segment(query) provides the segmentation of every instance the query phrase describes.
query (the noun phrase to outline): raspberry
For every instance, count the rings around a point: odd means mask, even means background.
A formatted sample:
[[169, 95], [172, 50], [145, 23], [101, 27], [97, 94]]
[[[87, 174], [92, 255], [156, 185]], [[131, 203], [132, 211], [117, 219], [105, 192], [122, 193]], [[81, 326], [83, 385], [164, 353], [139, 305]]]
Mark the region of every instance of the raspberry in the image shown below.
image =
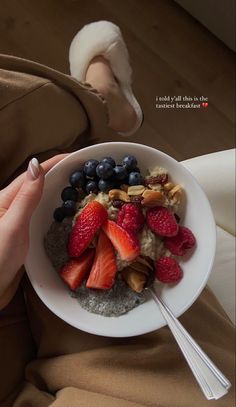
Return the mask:
[[183, 272], [181, 268], [175, 259], [166, 256], [162, 256], [157, 260], [156, 265], [156, 278], [160, 281], [164, 283], [174, 283], [180, 281], [183, 276]]
[[196, 242], [196, 240], [193, 234], [190, 229], [186, 228], [188, 227], [179, 226], [179, 230], [177, 235], [173, 237], [168, 237], [164, 238], [164, 244], [167, 249], [173, 254], [178, 256], [182, 256], [185, 255], [186, 251], [191, 248], [195, 246]]
[[151, 208], [147, 211], [146, 217], [147, 223], [150, 229], [155, 233], [161, 236], [167, 236], [169, 237], [174, 236], [178, 233], [178, 229], [179, 227], [174, 215], [170, 210], [164, 207], [158, 206], [157, 207]]
[[145, 221], [145, 219], [141, 209], [140, 206], [132, 203], [128, 203], [123, 205], [118, 214], [117, 218], [116, 223], [128, 232], [133, 234], [137, 233], [143, 226]]

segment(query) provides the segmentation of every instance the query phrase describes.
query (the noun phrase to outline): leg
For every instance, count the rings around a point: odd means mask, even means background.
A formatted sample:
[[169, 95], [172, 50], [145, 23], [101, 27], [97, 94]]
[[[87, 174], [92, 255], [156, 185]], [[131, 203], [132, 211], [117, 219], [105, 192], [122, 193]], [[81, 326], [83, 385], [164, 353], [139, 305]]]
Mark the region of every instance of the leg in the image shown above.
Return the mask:
[[19, 288], [13, 299], [4, 310], [0, 310], [0, 345], [1, 353], [0, 376], [1, 383], [0, 390], [0, 406], [5, 407], [12, 406], [13, 401], [20, 390], [24, 377], [24, 369], [26, 365], [35, 355], [35, 346], [29, 325], [25, 304], [23, 290]]
[[[16, 58], [0, 56], [0, 87], [1, 91], [0, 104], [1, 108], [0, 115], [0, 123], [2, 131], [7, 137], [1, 139], [0, 181], [3, 185], [12, 175], [16, 176], [16, 167], [20, 173], [27, 158], [32, 155], [38, 155], [45, 158], [61, 151], [70, 151], [97, 140], [97, 135], [114, 135], [113, 130], [107, 128], [108, 115], [107, 110], [107, 103], [99, 96], [97, 92], [89, 87], [80, 84], [70, 77], [34, 63]], [[0, 314], [0, 349], [5, 352], [1, 359], [1, 384], [0, 399], [1, 405], [10, 406], [22, 382], [25, 364], [33, 357], [35, 350], [35, 345], [29, 328], [24, 300], [23, 292], [20, 286], [14, 298]], [[44, 398], [36, 388], [37, 398], [42, 407]], [[45, 399], [46, 404], [53, 397], [48, 395]]]
[[[1, 107], [0, 114], [0, 122], [2, 133], [0, 140], [1, 151], [0, 160], [0, 182], [4, 183], [11, 174], [24, 163], [28, 156], [45, 152], [49, 155], [54, 155], [54, 151], [66, 149], [81, 135], [77, 143], [83, 145], [83, 137], [88, 125], [88, 121], [85, 111], [76, 95], [71, 91], [57, 85], [56, 80], [57, 74], [50, 71], [47, 76], [44, 70], [40, 71], [40, 67], [30, 63], [9, 57], [0, 56], [0, 103]], [[30, 331], [22, 288], [20, 286], [15, 296], [5, 309], [0, 312], [0, 338], [1, 360], [0, 375], [1, 379], [0, 400], [1, 405], [11, 406], [24, 377], [24, 370], [26, 363], [35, 355], [35, 345]], [[95, 103], [99, 101], [97, 95], [93, 95]]]
[[6, 137], [1, 139], [0, 184], [4, 183], [17, 170], [22, 171], [22, 165], [29, 156], [44, 154], [43, 158], [47, 158], [61, 151], [71, 151], [91, 143], [98, 141], [98, 137], [112, 137], [115, 132], [107, 127], [108, 117], [106, 102], [100, 97], [96, 91], [80, 84], [72, 78], [48, 68], [35, 63], [17, 58], [0, 55], [0, 104], [1, 108], [0, 121], [2, 132]]
[[134, 126], [137, 119], [136, 115], [134, 110], [123, 94], [114, 76], [107, 60], [103, 56], [98, 56], [93, 59], [90, 64], [87, 71], [86, 76], [86, 82], [88, 82], [102, 94], [106, 100], [108, 104], [109, 120], [109, 126], [118, 132], [129, 132]]
[[[103, 407], [105, 403], [104, 398], [108, 397], [108, 403], [109, 407], [117, 405], [127, 407], [131, 404], [135, 406], [145, 406], [206, 407], [211, 403], [205, 399], [201, 392], [168, 328], [166, 327], [152, 333], [132, 338], [111, 338], [97, 337], [78, 330], [66, 324], [49, 311], [40, 301], [28, 282], [26, 286], [29, 308], [29, 314], [33, 335], [37, 344], [39, 358], [28, 364], [26, 371], [26, 379], [38, 388], [56, 396], [54, 407], [64, 407], [73, 402], [75, 406], [80, 406], [80, 400], [85, 398], [84, 406], [90, 406], [94, 397], [96, 397], [97, 405]], [[233, 383], [234, 369], [233, 359], [234, 347], [234, 331], [233, 326], [211, 292], [207, 288], [191, 308], [180, 318], [183, 324], [206, 352]], [[234, 394], [232, 389], [227, 396], [213, 403], [217, 406], [224, 407], [233, 407]], [[24, 401], [24, 391], [20, 399]]]

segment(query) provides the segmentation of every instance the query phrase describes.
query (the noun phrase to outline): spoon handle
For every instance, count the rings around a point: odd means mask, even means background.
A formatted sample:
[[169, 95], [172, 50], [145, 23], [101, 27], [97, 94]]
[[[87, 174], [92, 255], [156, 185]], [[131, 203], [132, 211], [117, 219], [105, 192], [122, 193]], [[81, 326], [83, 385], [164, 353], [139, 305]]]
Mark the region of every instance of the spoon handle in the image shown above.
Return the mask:
[[223, 374], [210, 359], [190, 335], [163, 301], [158, 297], [154, 287], [149, 287], [148, 290], [151, 294], [154, 300], [159, 307], [161, 312], [174, 336], [188, 364], [205, 396], [208, 400], [213, 399], [218, 399], [226, 394], [231, 386], [231, 384]]

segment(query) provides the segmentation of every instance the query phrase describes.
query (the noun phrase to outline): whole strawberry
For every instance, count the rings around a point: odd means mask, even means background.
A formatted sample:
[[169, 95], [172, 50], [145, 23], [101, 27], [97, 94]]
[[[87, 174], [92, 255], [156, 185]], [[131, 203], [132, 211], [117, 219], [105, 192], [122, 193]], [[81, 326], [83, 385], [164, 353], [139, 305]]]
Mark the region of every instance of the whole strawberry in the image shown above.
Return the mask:
[[108, 216], [107, 211], [102, 204], [94, 200], [86, 205], [82, 211], [77, 218], [75, 224], [72, 229], [69, 239], [68, 246], [68, 253], [70, 257], [79, 257], [85, 250], [89, 245], [98, 230], [103, 224], [107, 220]]
[[157, 279], [162, 282], [165, 283], [175, 283], [179, 281], [183, 276], [183, 272], [180, 266], [175, 259], [166, 256], [162, 256], [157, 260], [156, 265], [155, 274]]
[[118, 215], [116, 221], [117, 224], [130, 233], [132, 233], [136, 234], [143, 227], [145, 220], [142, 210], [140, 206], [132, 203], [127, 203], [122, 206], [118, 213]]
[[189, 228], [181, 226], [179, 226], [179, 230], [177, 235], [172, 237], [168, 237], [164, 238], [164, 244], [167, 249], [173, 254], [178, 256], [182, 256], [185, 255], [187, 250], [195, 246], [196, 242], [196, 240], [193, 234]]
[[157, 207], [151, 208], [147, 211], [146, 216], [146, 220], [149, 227], [154, 233], [163, 236], [171, 237], [177, 235], [179, 227], [175, 217], [173, 213], [168, 209], [164, 207], [158, 206]]

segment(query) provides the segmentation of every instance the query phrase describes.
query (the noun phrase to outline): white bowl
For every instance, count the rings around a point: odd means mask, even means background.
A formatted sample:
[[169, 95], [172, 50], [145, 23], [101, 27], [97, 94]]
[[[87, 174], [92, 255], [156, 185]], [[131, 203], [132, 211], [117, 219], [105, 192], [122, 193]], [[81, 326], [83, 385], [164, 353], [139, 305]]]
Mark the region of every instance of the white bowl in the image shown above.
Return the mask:
[[38, 295], [47, 307], [55, 314], [69, 324], [77, 328], [94, 334], [113, 337], [125, 337], [139, 335], [153, 331], [167, 324], [166, 323], [154, 301], [150, 299], [126, 314], [119, 317], [106, 317], [87, 312], [79, 305], [78, 301], [70, 296], [67, 289], [53, 268], [44, 250], [43, 239], [52, 221], [52, 214], [55, 207], [60, 206], [61, 202], [60, 194], [62, 189], [68, 184], [69, 175], [86, 161], [91, 158], [100, 159], [105, 156], [111, 156], [118, 161], [126, 154], [134, 154], [137, 158], [138, 164], [142, 172], [146, 172], [149, 167], [160, 166], [167, 169], [174, 183], [178, 183], [183, 186], [185, 193], [185, 201], [181, 216], [181, 222], [192, 230], [197, 239], [197, 246], [191, 255], [183, 258], [180, 263], [185, 275], [180, 282], [174, 286], [163, 285], [161, 292], [162, 298], [175, 314], [179, 316], [189, 308], [201, 293], [206, 283], [212, 268], [215, 253], [216, 239], [215, 223], [210, 206], [205, 194], [192, 175], [179, 163], [169, 156], [155, 149], [143, 145], [124, 142], [111, 142], [91, 146], [75, 152], [71, 154], [52, 168], [46, 176], [44, 191], [39, 205], [32, 219], [30, 229], [30, 246], [25, 266], [31, 282]]

